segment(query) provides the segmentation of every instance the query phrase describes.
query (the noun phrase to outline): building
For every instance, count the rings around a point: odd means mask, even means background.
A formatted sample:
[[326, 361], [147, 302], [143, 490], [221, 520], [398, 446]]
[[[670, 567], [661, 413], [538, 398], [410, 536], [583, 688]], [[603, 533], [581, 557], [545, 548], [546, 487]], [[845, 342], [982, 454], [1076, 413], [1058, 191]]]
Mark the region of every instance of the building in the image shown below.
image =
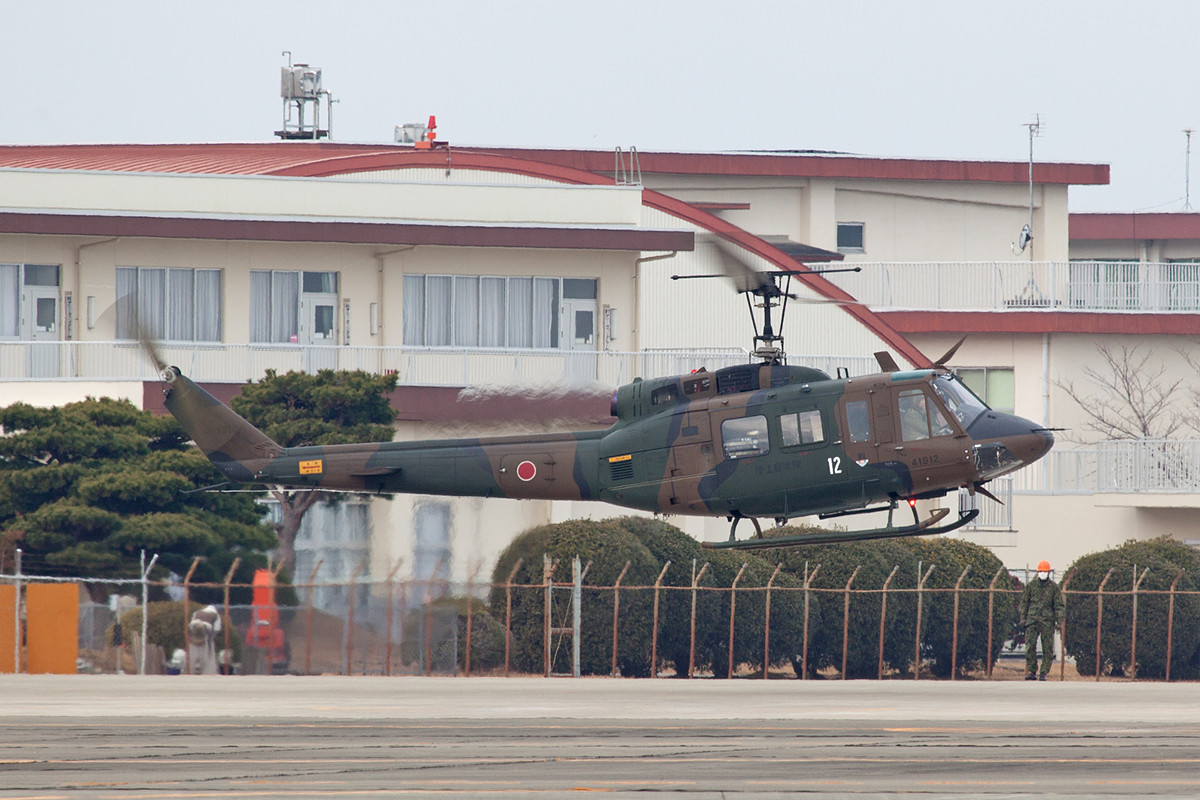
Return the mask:
[[[151, 366], [113, 305], [117, 296], [134, 295], [171, 361], [222, 397], [269, 369], [395, 369], [400, 379], [401, 438], [498, 427], [474, 405], [453, 403], [463, 386], [563, 383], [610, 388], [631, 379], [745, 361], [751, 334], [742, 303], [722, 281], [671, 281], [672, 276], [715, 272], [718, 255], [705, 239], [713, 231], [737, 243], [747, 261], [763, 269], [837, 259], [863, 268], [858, 274], [796, 279], [805, 299], [857, 298], [863, 305], [811, 304], [790, 313], [782, 328], [791, 362], [859, 374], [875, 370], [874, 351], [888, 349], [903, 363], [922, 367], [969, 333], [954, 362], [992, 405], [1075, 432], [1087, 419], [1063, 386], [1100, 358], [1094, 336], [1157, 350], [1186, 343], [1197, 325], [1184, 265], [1169, 274], [1157, 265], [1200, 256], [1187, 222], [1170, 242], [1068, 212], [1069, 186], [1107, 184], [1104, 165], [1036, 164], [1031, 185], [1025, 163], [880, 159], [814, 153], [678, 154], [279, 142], [266, 144], [0, 147], [0, 187], [8, 200], [0, 215], [0, 405], [23, 399], [52, 404], [103, 393], [152, 407], [162, 397]], [[1186, 505], [1200, 494], [1190, 483], [1151, 507], [1144, 491], [1101, 492], [1102, 444], [1061, 436], [1057, 451], [1001, 488], [1007, 504], [961, 535], [992, 546], [1011, 568], [1048, 556], [1058, 564], [1136, 534], [1181, 533]], [[403, 498], [350, 513], [355, 537], [327, 538], [315, 516], [298, 575], [320, 558], [346, 572], [366, 558], [373, 576], [384, 577], [402, 558], [416, 577], [463, 577], [485, 570], [511, 536], [533, 523], [622, 512], [591, 504]], [[1154, 276], [1175, 275], [1170, 288], [1129, 300], [1110, 278], [1135, 274], [1139, 286]], [[608, 425], [603, 399], [565, 409], [575, 424]], [[684, 520], [683, 527], [703, 539], [724, 537], [727, 523]], [[1026, 223], [1034, 238], [1018, 257], [1015, 242]], [[541, 413], [516, 421], [531, 428], [545, 421]], [[512, 428], [516, 411], [505, 410], [502, 426]]]

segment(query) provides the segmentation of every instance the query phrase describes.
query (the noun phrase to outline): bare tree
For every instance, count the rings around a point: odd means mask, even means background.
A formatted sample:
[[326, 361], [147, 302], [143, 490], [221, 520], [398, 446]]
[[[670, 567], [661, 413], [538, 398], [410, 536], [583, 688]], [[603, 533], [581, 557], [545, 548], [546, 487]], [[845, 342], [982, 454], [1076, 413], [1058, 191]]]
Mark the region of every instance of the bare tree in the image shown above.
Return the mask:
[[1085, 429], [1096, 434], [1102, 439], [1169, 439], [1181, 430], [1193, 427], [1194, 415], [1188, 408], [1188, 392], [1182, 377], [1173, 381], [1167, 377], [1167, 366], [1160, 361], [1151, 364], [1151, 353], [1144, 351], [1140, 345], [1115, 347], [1100, 344], [1097, 348], [1103, 362], [1103, 368], [1085, 367], [1082, 371], [1087, 381], [1085, 386], [1079, 387], [1072, 381], [1056, 382], [1082, 409], [1088, 420]]

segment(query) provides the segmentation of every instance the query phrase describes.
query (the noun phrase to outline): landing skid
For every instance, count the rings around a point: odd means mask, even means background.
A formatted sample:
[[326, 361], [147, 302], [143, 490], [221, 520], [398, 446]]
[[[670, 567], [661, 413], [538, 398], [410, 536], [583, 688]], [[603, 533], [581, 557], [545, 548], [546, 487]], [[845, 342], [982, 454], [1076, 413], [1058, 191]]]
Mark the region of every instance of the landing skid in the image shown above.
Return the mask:
[[730, 540], [723, 542], [702, 542], [702, 547], [709, 549], [722, 549], [745, 550], [791, 547], [812, 544], [825, 544], [852, 541], [859, 541], [946, 533], [960, 528], [974, 520], [980, 514], [978, 509], [963, 510], [955, 521], [944, 525], [936, 525], [950, 514], [950, 508], [936, 508], [925, 520], [917, 520], [914, 507], [914, 524], [902, 526], [891, 526], [891, 512], [894, 506], [889, 511], [889, 524], [884, 527], [862, 531], [827, 531], [787, 536], [763, 537], [757, 523], [755, 527], [760, 533], [754, 538], [739, 541], [732, 538], [739, 518], [734, 518]]

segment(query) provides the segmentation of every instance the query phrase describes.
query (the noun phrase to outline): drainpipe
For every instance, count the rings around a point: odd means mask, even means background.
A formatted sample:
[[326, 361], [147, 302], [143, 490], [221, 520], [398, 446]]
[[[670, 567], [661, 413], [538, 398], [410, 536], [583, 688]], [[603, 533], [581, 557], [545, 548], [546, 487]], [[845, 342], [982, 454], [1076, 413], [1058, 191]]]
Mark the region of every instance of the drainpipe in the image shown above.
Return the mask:
[[637, 258], [634, 263], [634, 309], [633, 316], [634, 326], [632, 330], [633, 336], [633, 345], [631, 349], [635, 352], [640, 349], [640, 266], [645, 263], [673, 258], [677, 255], [678, 251], [673, 250], [669, 252], [660, 253], [656, 255]]
[[379, 337], [378, 345], [382, 346], [386, 344], [384, 335], [385, 327], [384, 299], [385, 293], [385, 259], [389, 256], [416, 249], [416, 244], [374, 254], [377, 264], [377, 293]]
[[1044, 427], [1049, 427], [1050, 374], [1049, 359], [1049, 332], [1043, 333], [1042, 348], [1042, 423]]

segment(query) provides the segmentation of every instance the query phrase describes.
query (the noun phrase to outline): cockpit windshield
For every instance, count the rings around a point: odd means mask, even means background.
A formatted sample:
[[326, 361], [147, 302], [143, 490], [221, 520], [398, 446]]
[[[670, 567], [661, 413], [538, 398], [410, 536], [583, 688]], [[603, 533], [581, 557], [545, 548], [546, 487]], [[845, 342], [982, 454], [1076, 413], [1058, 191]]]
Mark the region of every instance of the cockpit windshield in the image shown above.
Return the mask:
[[960, 422], [964, 429], [968, 428], [980, 415], [989, 410], [988, 406], [954, 375], [940, 374], [933, 379], [933, 387], [947, 408]]

